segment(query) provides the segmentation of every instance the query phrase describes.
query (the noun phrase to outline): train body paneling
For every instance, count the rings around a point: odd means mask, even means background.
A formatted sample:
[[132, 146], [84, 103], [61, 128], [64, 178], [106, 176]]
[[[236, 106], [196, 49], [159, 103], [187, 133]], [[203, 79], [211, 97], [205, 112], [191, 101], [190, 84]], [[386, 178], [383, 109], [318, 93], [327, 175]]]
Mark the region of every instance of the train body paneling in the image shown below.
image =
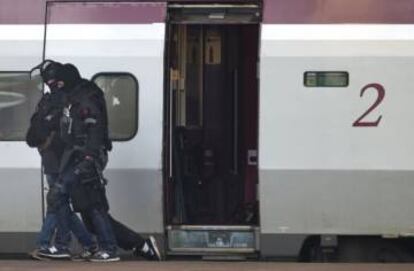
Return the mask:
[[[89, 24], [69, 25], [51, 25], [48, 29], [48, 34], [46, 42], [46, 58], [75, 63], [86, 78], [90, 78], [101, 72], [129, 72], [138, 80], [138, 108], [137, 131], [133, 139], [123, 142], [114, 142], [114, 149], [110, 153], [109, 162], [106, 172], [109, 180], [108, 193], [110, 198], [111, 210], [123, 221], [141, 232], [162, 232], [162, 202], [158, 199], [162, 198], [162, 167], [161, 163], [162, 145], [162, 104], [163, 82], [163, 52], [165, 29], [165, 24], [141, 25], [136, 24], [121, 27], [116, 25], [93, 25]], [[83, 33], [81, 38], [78, 33]]]
[[[162, 116], [165, 28], [164, 18], [166, 5], [162, 3], [154, 3], [150, 6], [139, 3], [122, 3], [109, 6], [103, 4], [65, 3], [51, 4], [48, 9], [49, 16], [46, 28], [45, 58], [66, 62], [76, 63], [83, 76], [90, 78], [99, 73], [106, 72], [127, 72], [133, 75], [138, 82], [137, 111], [138, 109], [137, 131], [131, 140], [120, 142], [115, 142], [113, 150], [110, 154], [108, 167], [106, 171], [109, 180], [108, 193], [112, 211], [119, 219], [140, 232], [161, 234], [163, 230], [162, 213], [162, 167]], [[139, 15], [135, 17], [125, 16], [126, 11]], [[111, 24], [101, 24], [106, 20], [110, 20]], [[109, 14], [113, 14], [111, 18], [104, 17]]]
[[[414, 0], [364, 0], [352, 2], [344, 0], [265, 0], [261, 1], [199, 1], [199, 3], [256, 4], [262, 8], [262, 22], [257, 24], [260, 34], [256, 44], [250, 44], [251, 48], [259, 47], [258, 70], [259, 93], [258, 134], [258, 188], [260, 240], [257, 248], [263, 256], [297, 256], [306, 237], [317, 235], [366, 235], [413, 236], [414, 228], [410, 207], [414, 204], [414, 166], [411, 158], [414, 152], [411, 103], [413, 99], [414, 37]], [[165, 186], [168, 166], [174, 163], [165, 156], [171, 146], [168, 114], [173, 98], [166, 94], [169, 90], [169, 49], [174, 41], [166, 39], [172, 28], [168, 21], [168, 4], [199, 4], [195, 1], [58, 1], [32, 0], [29, 9], [26, 1], [0, 0], [0, 74], [8, 72], [26, 72], [46, 58], [75, 63], [86, 79], [103, 72], [112, 73], [127, 72], [138, 82], [136, 130], [127, 140], [115, 142], [106, 173], [109, 180], [108, 194], [113, 215], [140, 233], [153, 233], [164, 237], [166, 223]], [[24, 252], [30, 247], [42, 221], [42, 200], [47, 188], [41, 181], [40, 160], [37, 150], [29, 149], [23, 141], [0, 141], [0, 225], [0, 239], [13, 240], [14, 245], [1, 241], [0, 252]], [[254, 85], [257, 79], [243, 81]]]
[[[0, 151], [2, 154], [0, 157], [0, 195], [1, 199], [0, 214], [0, 236], [15, 236], [19, 234], [23, 236], [30, 232], [36, 232], [39, 228], [41, 224], [42, 213], [42, 202], [41, 193], [42, 189], [40, 179], [40, 159], [37, 151], [31, 149], [23, 142], [2, 141], [0, 144]], [[0, 41], [0, 71], [28, 71], [30, 66], [35, 65], [42, 60], [43, 40], [43, 29], [41, 25], [5, 25], [1, 24], [0, 27], [1, 36]], [[1, 246], [0, 251], [8, 252], [9, 248], [5, 246]], [[17, 245], [10, 249], [22, 250], [22, 248]], [[0, 113], [6, 109], [0, 109]], [[3, 126], [2, 134], [5, 132]]]
[[[163, 234], [162, 189], [162, 116], [165, 28], [165, 3], [152, 3], [149, 7], [140, 3], [115, 3], [111, 5], [104, 3], [89, 5], [82, 3], [49, 3], [47, 12], [49, 17], [46, 24], [0, 24], [2, 34], [0, 45], [1, 56], [0, 71], [28, 71], [44, 58], [73, 63], [77, 65], [83, 77], [90, 78], [99, 73], [111, 73], [126, 72], [135, 78], [138, 84], [136, 104], [138, 113], [135, 119], [137, 130], [131, 134], [132, 139], [114, 143], [114, 149], [111, 153], [106, 175], [109, 180], [108, 193], [112, 213], [117, 218], [139, 232], [144, 233]], [[2, 141], [0, 145], [0, 153], [9, 153], [0, 157], [0, 181], [1, 204], [0, 233], [4, 238], [21, 240], [20, 245], [11, 247], [1, 246], [0, 251], [7, 252], [19, 252], [26, 251], [32, 242], [34, 235], [40, 228], [42, 219], [42, 192], [43, 188], [40, 179], [40, 158], [36, 150], [28, 148], [23, 141]], [[142, 15], [131, 19], [118, 12], [109, 19], [108, 24], [101, 24], [106, 20], [101, 17], [116, 9], [122, 9]], [[45, 3], [34, 7], [47, 8]], [[81, 15], [72, 17], [73, 12]], [[94, 12], [93, 20], [88, 20]], [[141, 14], [146, 14], [148, 20]]]
[[[278, 14], [290, 23], [284, 24], [269, 15], [262, 26], [260, 69], [259, 179], [261, 209], [262, 255], [272, 255], [278, 248], [271, 243], [284, 242], [289, 235], [300, 244], [307, 235], [356, 235], [413, 236], [414, 225], [409, 206], [414, 203], [413, 181], [414, 169], [411, 157], [414, 150], [412, 139], [413, 133], [410, 128], [413, 116], [410, 103], [414, 86], [410, 79], [414, 66], [414, 33], [413, 18], [407, 14], [395, 19], [381, 17], [376, 12], [369, 12], [363, 16], [346, 14], [351, 6], [339, 1], [325, 2], [326, 14], [320, 9], [311, 13], [311, 3], [299, 12], [302, 16], [285, 11]], [[306, 72], [337, 71], [348, 75], [349, 82], [342, 87], [307, 85]], [[276, 252], [278, 256], [299, 253], [297, 245], [292, 250], [286, 249]], [[359, 24], [344, 24], [349, 20]], [[281, 1], [269, 2], [272, 6]], [[339, 13], [339, 6], [346, 7]]]

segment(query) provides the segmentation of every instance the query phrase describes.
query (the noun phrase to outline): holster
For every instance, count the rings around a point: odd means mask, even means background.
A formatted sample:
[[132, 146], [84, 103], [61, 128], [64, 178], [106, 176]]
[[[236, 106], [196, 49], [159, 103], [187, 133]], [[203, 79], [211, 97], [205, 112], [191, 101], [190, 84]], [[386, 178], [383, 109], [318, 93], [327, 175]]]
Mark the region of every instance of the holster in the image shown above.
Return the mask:
[[80, 181], [76, 183], [72, 186], [70, 191], [72, 204], [73, 208], [75, 212], [84, 212], [93, 209], [102, 209], [108, 212], [109, 208], [109, 205], [106, 197], [105, 188], [101, 183], [99, 177], [95, 177], [94, 179], [90, 179], [85, 182]]

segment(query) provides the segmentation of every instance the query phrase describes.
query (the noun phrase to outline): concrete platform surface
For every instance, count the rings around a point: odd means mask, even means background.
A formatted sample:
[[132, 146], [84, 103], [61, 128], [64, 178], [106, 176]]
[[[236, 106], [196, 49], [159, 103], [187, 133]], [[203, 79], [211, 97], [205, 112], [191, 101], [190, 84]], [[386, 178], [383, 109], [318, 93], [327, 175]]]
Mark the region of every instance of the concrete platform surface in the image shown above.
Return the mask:
[[0, 260], [0, 271], [40, 270], [45, 271], [51, 270], [56, 271], [80, 271], [95, 270], [104, 271], [108, 270], [125, 271], [218, 271], [387, 271], [414, 271], [414, 264], [330, 264], [296, 263], [264, 262], [207, 262], [199, 261], [181, 262], [177, 261], [157, 262], [133, 261], [124, 261], [113, 263], [99, 263], [81, 262], [59, 261], [53, 261], [43, 262], [31, 260]]

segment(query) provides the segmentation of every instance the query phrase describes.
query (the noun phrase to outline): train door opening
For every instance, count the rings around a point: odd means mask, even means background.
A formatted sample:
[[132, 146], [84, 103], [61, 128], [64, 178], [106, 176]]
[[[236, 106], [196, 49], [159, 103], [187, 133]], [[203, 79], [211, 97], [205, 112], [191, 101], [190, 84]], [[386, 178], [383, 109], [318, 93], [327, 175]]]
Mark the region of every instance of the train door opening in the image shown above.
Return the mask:
[[[258, 226], [259, 220], [257, 191], [258, 175], [257, 164], [258, 86], [257, 70], [259, 37], [259, 23], [234, 22], [234, 15], [232, 23], [210, 23], [208, 18], [201, 22], [199, 13], [197, 23], [190, 22], [194, 13], [181, 13], [175, 17], [184, 17], [185, 23], [181, 21], [169, 24], [168, 33], [168, 64], [169, 84], [166, 105], [167, 128], [165, 136], [168, 147], [166, 151], [166, 194], [165, 205], [169, 247], [170, 252], [180, 253], [193, 253], [219, 250], [252, 252], [256, 249], [255, 232]], [[209, 17], [226, 15], [215, 10]], [[256, 12], [250, 16], [258, 16]]]

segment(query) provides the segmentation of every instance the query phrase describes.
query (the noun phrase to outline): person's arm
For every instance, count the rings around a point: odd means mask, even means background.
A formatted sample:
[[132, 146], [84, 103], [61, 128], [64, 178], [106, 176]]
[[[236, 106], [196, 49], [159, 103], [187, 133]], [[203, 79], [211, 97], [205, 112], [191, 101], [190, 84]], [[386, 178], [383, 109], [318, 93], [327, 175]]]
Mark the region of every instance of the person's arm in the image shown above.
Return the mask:
[[46, 138], [44, 142], [38, 146], [39, 151], [41, 152], [46, 149], [50, 146], [56, 134], [55, 130], [54, 132], [53, 130]]
[[85, 137], [84, 152], [86, 156], [90, 156], [96, 159], [99, 155], [99, 151], [105, 146], [105, 135], [107, 127], [104, 118], [104, 114], [99, 106], [99, 100], [95, 97], [90, 97], [90, 98], [81, 103], [80, 113], [81, 119], [85, 128]]
[[44, 95], [39, 102], [37, 106], [35, 111], [30, 120], [30, 125], [26, 134], [26, 143], [31, 147], [38, 147], [43, 144], [46, 140], [50, 132], [48, 128], [45, 124], [43, 120], [47, 106], [49, 97], [48, 95]]
[[80, 175], [96, 174], [96, 162], [100, 163], [100, 159], [99, 155], [101, 150], [105, 145], [105, 133], [107, 128], [104, 115], [101, 108], [99, 106], [99, 100], [93, 97], [88, 98], [90, 99], [86, 99], [81, 102], [78, 113], [80, 121], [82, 121], [82, 124], [84, 132], [81, 136], [80, 141], [83, 141], [83, 147], [81, 151], [81, 158], [75, 169], [75, 174]]

